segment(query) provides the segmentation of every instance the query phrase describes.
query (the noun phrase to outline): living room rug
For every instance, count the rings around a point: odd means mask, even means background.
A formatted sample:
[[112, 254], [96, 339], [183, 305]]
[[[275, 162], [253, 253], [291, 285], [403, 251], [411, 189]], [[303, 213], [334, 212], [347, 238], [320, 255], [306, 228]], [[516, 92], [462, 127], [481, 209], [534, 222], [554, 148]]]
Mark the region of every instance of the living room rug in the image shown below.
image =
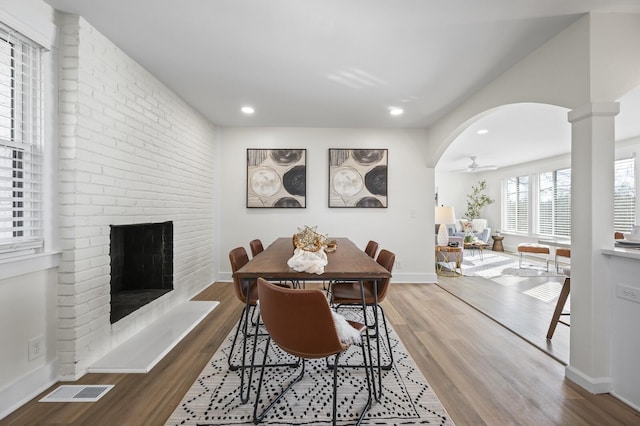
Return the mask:
[[563, 274], [556, 272], [554, 264], [549, 264], [549, 271], [546, 270], [546, 265], [544, 259], [536, 260], [525, 258], [522, 263], [523, 267], [519, 268], [519, 260], [518, 256], [484, 250], [481, 256], [477, 251], [465, 250], [462, 266], [462, 274], [465, 276], [478, 276], [486, 278], [493, 278], [504, 275], [525, 277], [542, 276], [560, 276]]
[[[229, 371], [227, 360], [235, 331], [234, 329], [211, 359], [165, 425], [215, 425], [252, 424], [255, 397], [260, 369], [254, 370], [249, 403], [241, 404], [239, 395], [240, 371]], [[382, 372], [383, 395], [378, 403], [373, 399], [371, 408], [364, 417], [362, 424], [367, 425], [397, 424], [408, 425], [436, 424], [441, 425], [454, 425], [452, 421], [436, 395], [421, 373], [392, 328], [389, 330], [395, 365], [391, 370]], [[331, 421], [333, 376], [324, 359], [307, 361], [305, 375], [268, 414], [263, 423], [270, 425], [329, 425]], [[354, 424], [366, 401], [366, 382], [364, 370], [360, 368], [339, 368], [338, 403], [338, 425]], [[265, 375], [259, 410], [267, 406], [282, 389], [299, 373], [299, 369], [290, 367], [267, 367]], [[290, 362], [294, 359], [272, 343], [269, 349], [269, 363]], [[361, 364], [361, 348], [353, 346], [340, 357], [340, 362], [356, 365]], [[257, 361], [262, 362], [266, 338], [259, 338]], [[384, 337], [380, 341], [382, 361], [388, 360], [388, 349]], [[233, 358], [240, 360], [241, 346], [237, 345]], [[347, 318], [357, 315], [349, 310], [341, 310]], [[372, 346], [375, 352], [376, 345], [374, 339]]]

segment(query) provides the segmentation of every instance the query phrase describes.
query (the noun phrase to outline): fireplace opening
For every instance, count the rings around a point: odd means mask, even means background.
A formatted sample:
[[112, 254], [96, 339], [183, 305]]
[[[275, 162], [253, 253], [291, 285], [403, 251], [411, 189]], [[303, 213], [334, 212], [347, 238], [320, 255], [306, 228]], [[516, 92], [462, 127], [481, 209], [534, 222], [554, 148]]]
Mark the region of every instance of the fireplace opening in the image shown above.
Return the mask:
[[136, 224], [128, 225], [112, 225], [110, 232], [111, 280], [111, 305], [110, 320], [112, 324], [152, 301], [173, 290], [173, 226], [172, 221], [161, 223]]

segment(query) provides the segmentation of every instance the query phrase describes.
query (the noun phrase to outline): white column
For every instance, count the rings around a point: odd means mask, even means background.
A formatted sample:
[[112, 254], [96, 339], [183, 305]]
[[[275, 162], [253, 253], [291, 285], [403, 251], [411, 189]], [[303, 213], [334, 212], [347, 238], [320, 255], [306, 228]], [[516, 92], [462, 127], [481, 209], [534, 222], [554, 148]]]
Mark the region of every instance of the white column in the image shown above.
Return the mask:
[[590, 103], [568, 113], [568, 118], [572, 126], [571, 164], [572, 172], [572, 197], [571, 261], [572, 265], [571, 296], [570, 363], [566, 370], [567, 377], [593, 393], [605, 393], [611, 391], [611, 382], [609, 365], [610, 337], [609, 333], [610, 315], [609, 284], [606, 274], [606, 259], [601, 253], [602, 247], [612, 247], [614, 243], [613, 207], [614, 165], [615, 156], [614, 119], [620, 110], [617, 102]]

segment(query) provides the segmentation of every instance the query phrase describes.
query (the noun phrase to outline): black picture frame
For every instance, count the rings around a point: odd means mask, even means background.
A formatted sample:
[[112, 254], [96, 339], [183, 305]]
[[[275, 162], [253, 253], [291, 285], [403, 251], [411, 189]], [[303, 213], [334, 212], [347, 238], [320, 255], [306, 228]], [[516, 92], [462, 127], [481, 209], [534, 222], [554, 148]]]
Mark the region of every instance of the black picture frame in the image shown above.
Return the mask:
[[247, 153], [247, 170], [246, 208], [306, 208], [306, 149], [260, 149], [248, 148]]
[[387, 188], [388, 184], [388, 149], [353, 149], [329, 148], [329, 182], [328, 207], [333, 208], [388, 208]]

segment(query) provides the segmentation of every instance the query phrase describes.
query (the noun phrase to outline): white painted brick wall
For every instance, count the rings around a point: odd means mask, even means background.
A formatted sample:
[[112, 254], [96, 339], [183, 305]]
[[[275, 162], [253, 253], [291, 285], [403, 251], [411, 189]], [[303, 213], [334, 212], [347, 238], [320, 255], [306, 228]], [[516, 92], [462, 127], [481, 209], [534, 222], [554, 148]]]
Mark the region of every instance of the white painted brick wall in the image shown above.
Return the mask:
[[[82, 375], [90, 364], [173, 306], [196, 293], [214, 280], [214, 156], [217, 139], [215, 128], [197, 112], [103, 36], [83, 19], [72, 15], [64, 15], [62, 30], [63, 36], [60, 104], [59, 201], [61, 246], [64, 250], [59, 271], [59, 343], [60, 375], [66, 379], [75, 379]], [[170, 221], [174, 224], [174, 291], [113, 325], [109, 324], [109, 296], [110, 270], [109, 245], [110, 225]]]

